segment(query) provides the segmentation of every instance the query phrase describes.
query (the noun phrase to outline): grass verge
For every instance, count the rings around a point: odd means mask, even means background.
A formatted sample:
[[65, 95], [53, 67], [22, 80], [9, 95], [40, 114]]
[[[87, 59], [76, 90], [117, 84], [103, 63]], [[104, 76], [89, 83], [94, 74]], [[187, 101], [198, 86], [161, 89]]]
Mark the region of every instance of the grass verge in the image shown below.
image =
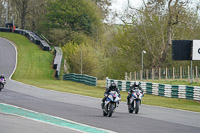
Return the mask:
[[[102, 98], [105, 90], [106, 89], [102, 88], [105, 84], [105, 82], [104, 81], [100, 81], [99, 85], [102, 87], [95, 87], [89, 86], [82, 84], [77, 83], [68, 81], [56, 80], [55, 81], [53, 77], [54, 71], [52, 68], [53, 55], [49, 52], [43, 51], [36, 45], [32, 43], [27, 39], [24, 36], [16, 34], [10, 33], [4, 33], [0, 32], [0, 37], [3, 37], [15, 43], [18, 50], [18, 63], [17, 68], [13, 77], [15, 80], [28, 84], [42, 88], [59, 91], [77, 94], [89, 96], [98, 98]], [[193, 111], [200, 112], [200, 103], [196, 101], [188, 100], [184, 99], [168, 98], [158, 96], [148, 95], [146, 94], [144, 98], [143, 99], [143, 104], [144, 104], [167, 107], [173, 108]], [[122, 101], [126, 101], [127, 92], [121, 92], [122, 97]]]

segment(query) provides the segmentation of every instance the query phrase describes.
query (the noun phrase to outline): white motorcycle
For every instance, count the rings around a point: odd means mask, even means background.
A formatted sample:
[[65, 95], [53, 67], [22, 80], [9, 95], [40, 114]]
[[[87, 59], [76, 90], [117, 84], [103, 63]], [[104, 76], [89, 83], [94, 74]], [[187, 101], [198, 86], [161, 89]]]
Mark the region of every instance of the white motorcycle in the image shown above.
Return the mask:
[[134, 110], [136, 115], [137, 113], [138, 115], [140, 104], [141, 106], [142, 97], [144, 96], [142, 92], [139, 88], [137, 88], [132, 92], [129, 103], [128, 108], [129, 113], [133, 113]]
[[103, 110], [103, 115], [106, 116], [111, 117], [113, 112], [115, 111], [116, 107], [118, 107], [119, 101], [122, 99], [118, 96], [120, 95], [115, 91], [111, 91], [108, 96], [106, 100], [105, 99], [105, 104]]

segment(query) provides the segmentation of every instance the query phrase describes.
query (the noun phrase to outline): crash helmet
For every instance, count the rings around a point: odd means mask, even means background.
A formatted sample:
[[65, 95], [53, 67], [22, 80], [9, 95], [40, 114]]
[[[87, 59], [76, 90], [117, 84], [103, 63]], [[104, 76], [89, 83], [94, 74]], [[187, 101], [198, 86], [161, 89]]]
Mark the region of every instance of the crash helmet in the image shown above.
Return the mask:
[[116, 88], [116, 83], [115, 82], [111, 82], [110, 88], [113, 90]]
[[139, 87], [141, 83], [139, 81], [135, 81], [134, 84], [135, 87]]
[[0, 78], [4, 78], [4, 75], [2, 74], [1, 73]]

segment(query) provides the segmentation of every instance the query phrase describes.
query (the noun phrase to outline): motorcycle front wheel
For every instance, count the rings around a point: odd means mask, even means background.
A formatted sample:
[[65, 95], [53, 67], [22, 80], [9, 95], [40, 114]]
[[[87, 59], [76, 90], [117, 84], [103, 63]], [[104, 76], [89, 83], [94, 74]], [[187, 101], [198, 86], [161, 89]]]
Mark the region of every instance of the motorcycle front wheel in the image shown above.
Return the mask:
[[[103, 111], [103, 116], [107, 116], [108, 115], [107, 111], [108, 105], [106, 107], [102, 107]], [[102, 102], [102, 104], [103, 104], [103, 103]], [[101, 106], [102, 106], [102, 105], [101, 104]]]
[[107, 116], [107, 111], [106, 113], [103, 109], [103, 116]]
[[0, 91], [4, 88], [4, 84], [0, 84]]
[[140, 101], [136, 101], [135, 104], [136, 102], [135, 110], [135, 114], [138, 114], [139, 110]]
[[133, 113], [134, 109], [134, 102], [130, 103], [129, 102], [128, 109], [129, 113]]
[[114, 109], [114, 104], [112, 103], [110, 103], [110, 107], [108, 113], [108, 117], [111, 117]]

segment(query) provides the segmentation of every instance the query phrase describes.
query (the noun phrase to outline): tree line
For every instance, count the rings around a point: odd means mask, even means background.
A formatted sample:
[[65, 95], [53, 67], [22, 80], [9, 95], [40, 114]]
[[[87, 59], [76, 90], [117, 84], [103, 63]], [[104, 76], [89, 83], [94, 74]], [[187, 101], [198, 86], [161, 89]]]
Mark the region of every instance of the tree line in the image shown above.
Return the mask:
[[[108, 18], [110, 13], [111, 0], [0, 0], [0, 22], [1, 26], [4, 24], [7, 16], [9, 22], [14, 22], [17, 27], [34, 31], [44, 35], [50, 40], [51, 44], [62, 47], [64, 58], [67, 63], [68, 72], [86, 74], [98, 77], [100, 79], [107, 77], [118, 79], [124, 79], [124, 72], [131, 72], [141, 70], [141, 58], [143, 49], [148, 52], [144, 56], [144, 69], [158, 68], [163, 67], [180, 66], [189, 65], [190, 61], [172, 61], [172, 40], [187, 40], [200, 39], [200, 35], [199, 31], [200, 27], [199, 14], [199, 1], [193, 2], [186, 0], [142, 0], [143, 4], [139, 8], [135, 8], [134, 3], [128, 0], [126, 10], [121, 14], [114, 14], [118, 18], [124, 23], [118, 24], [105, 23], [104, 20]], [[198, 61], [196, 61], [192, 64], [199, 65]]]

